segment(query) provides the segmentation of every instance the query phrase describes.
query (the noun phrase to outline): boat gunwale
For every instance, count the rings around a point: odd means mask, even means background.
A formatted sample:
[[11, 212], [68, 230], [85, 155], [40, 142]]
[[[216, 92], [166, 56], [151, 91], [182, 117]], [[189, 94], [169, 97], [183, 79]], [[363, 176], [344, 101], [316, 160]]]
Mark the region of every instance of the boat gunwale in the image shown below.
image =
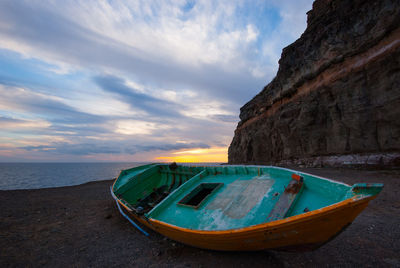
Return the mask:
[[[300, 173], [304, 175], [311, 176], [320, 179], [335, 183], [340, 184], [351, 187], [351, 185], [345, 183], [340, 181], [338, 181], [324, 177], [296, 170], [288, 168], [280, 167], [276, 166], [272, 166], [268, 165], [269, 166], [257, 165], [224, 165], [227, 166], [236, 166], [243, 167], [243, 166], [247, 167], [251, 167], [266, 168], [279, 169], [293, 172]], [[205, 167], [209, 167], [211, 166], [207, 166]], [[212, 167], [214, 167], [213, 165]]]
[[132, 178], [133, 180], [133, 177], [129, 178], [125, 183], [125, 184], [120, 185], [116, 190], [114, 187], [118, 180], [121, 176], [123, 172], [125, 172], [129, 170], [133, 170], [137, 168], [144, 167], [146, 166], [147, 167], [140, 171], [136, 174], [133, 176], [135, 177], [139, 175], [144, 173], [145, 171], [154, 166], [160, 165], [157, 163], [151, 163], [149, 164], [148, 164], [131, 168], [127, 169], [121, 169], [119, 174], [117, 178], [115, 179], [113, 184], [112, 185], [112, 190], [113, 192], [119, 190], [122, 186], [131, 181]]
[[[352, 187], [349, 184], [339, 181], [316, 175], [305, 172], [300, 171], [288, 168], [281, 167], [268, 165], [267, 166], [263, 165], [247, 165], [241, 164], [243, 165], [200, 165], [195, 167], [201, 167], [205, 168], [210, 167], [248, 167], [263, 168], [267, 168], [278, 169], [292, 172], [296, 172], [298, 174], [300, 173], [304, 175], [310, 176], [327, 181], [334, 183], [341, 184], [345, 186]], [[154, 166], [161, 165], [170, 165], [167, 163], [152, 163], [148, 165], [156, 165]], [[181, 163], [179, 163], [180, 165], [185, 166], [192, 166], [191, 164]], [[114, 191], [114, 186], [119, 177], [119, 175], [115, 180], [113, 184], [113, 189]], [[120, 174], [124, 171], [126, 170], [121, 170]]]
[[[335, 180], [320, 176], [292, 169], [288, 168], [281, 167], [268, 165], [267, 166], [263, 165], [247, 165], [243, 164], [239, 165], [234, 164], [236, 165], [215, 165], [197, 166], [205, 168], [210, 167], [248, 167], [263, 168], [267, 168], [278, 169], [298, 173], [296, 174], [300, 173], [304, 175], [311, 176], [320, 179], [335, 183], [340, 184], [351, 187], [352, 186], [348, 184], [340, 181]], [[182, 163], [178, 163], [181, 165], [186, 166], [190, 166], [190, 164]], [[157, 165], [169, 165], [166, 163], [160, 163]]]

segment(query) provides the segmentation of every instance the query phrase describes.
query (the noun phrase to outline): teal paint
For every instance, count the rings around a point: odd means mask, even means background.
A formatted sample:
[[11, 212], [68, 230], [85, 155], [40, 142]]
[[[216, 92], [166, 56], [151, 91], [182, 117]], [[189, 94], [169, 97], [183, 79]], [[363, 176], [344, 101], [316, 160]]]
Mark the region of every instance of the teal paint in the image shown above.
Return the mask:
[[[168, 190], [167, 196], [157, 200], [159, 203], [149, 207], [144, 215], [148, 218], [152, 218], [173, 225], [186, 228], [200, 230], [225, 230], [241, 228], [267, 222], [268, 216], [291, 180], [291, 175], [295, 173], [301, 175], [304, 179], [303, 189], [296, 200], [288, 210], [288, 217], [319, 209], [344, 200], [357, 194], [376, 194], [382, 188], [382, 184], [358, 184], [352, 187], [346, 184], [291, 170], [276, 167], [254, 166], [213, 166], [199, 167], [181, 166], [171, 170], [167, 164], [158, 164], [140, 167], [128, 170], [122, 171], [114, 186], [114, 193], [134, 207], [140, 200], [149, 196], [158, 188]], [[197, 207], [184, 206], [177, 203], [202, 183], [223, 183], [220, 187], [214, 191]]]

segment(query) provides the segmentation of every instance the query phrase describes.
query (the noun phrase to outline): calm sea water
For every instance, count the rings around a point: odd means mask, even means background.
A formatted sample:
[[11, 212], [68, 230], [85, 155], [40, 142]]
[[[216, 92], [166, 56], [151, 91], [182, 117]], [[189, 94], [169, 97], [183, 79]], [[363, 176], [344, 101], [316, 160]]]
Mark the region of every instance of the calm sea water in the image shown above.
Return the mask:
[[125, 169], [141, 165], [146, 163], [0, 163], [0, 190], [23, 189], [31, 189], [77, 185], [91, 181], [106, 180], [117, 177], [121, 169]]

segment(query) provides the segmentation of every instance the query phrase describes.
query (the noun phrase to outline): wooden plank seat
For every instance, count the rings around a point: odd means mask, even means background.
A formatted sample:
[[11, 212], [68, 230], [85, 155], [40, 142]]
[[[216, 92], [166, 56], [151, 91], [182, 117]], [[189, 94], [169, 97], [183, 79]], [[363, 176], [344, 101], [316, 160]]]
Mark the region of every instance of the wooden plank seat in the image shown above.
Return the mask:
[[285, 218], [289, 213], [291, 209], [301, 194], [303, 188], [304, 182], [302, 177], [296, 174], [292, 174], [292, 179], [286, 187], [284, 191], [281, 195], [279, 199], [271, 211], [267, 219], [267, 222], [278, 220]]

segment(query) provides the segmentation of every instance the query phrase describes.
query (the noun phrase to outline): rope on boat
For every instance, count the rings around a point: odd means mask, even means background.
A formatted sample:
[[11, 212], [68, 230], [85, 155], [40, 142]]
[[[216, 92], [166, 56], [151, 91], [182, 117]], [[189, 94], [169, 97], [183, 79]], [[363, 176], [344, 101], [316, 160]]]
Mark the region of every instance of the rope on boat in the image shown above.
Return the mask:
[[115, 200], [120, 213], [121, 213], [121, 215], [125, 217], [132, 225], [145, 235], [148, 236], [150, 235], [139, 226], [127, 215], [123, 212], [118, 201], [117, 202], [117, 197], [115, 195], [112, 190], [112, 185], [110, 188], [111, 194], [114, 200]]

